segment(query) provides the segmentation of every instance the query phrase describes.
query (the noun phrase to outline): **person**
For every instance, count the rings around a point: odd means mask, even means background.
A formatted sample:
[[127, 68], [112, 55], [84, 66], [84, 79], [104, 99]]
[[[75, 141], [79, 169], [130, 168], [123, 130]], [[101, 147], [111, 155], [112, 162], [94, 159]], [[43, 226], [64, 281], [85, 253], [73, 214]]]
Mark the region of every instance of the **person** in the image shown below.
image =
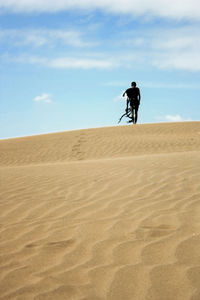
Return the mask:
[[130, 104], [131, 118], [132, 120], [128, 121], [130, 122], [137, 123], [138, 114], [138, 110], [140, 103], [141, 96], [140, 95], [140, 91], [138, 87], [136, 87], [136, 82], [132, 82], [131, 84], [131, 88], [129, 88], [123, 93], [123, 97], [124, 97], [126, 93], [127, 97], [127, 103], [126, 112], [128, 112], [129, 106]]

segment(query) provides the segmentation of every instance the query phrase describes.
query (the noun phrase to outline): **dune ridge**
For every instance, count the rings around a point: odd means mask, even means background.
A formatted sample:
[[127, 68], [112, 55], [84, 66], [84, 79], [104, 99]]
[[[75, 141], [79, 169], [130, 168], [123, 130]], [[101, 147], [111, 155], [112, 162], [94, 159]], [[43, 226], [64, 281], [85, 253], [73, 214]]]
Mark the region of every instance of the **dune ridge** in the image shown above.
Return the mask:
[[39, 299], [106, 300], [196, 300], [200, 299], [200, 180], [200, 121], [180, 123], [151, 124], [92, 129], [5, 140], [0, 141], [1, 198], [0, 203], [0, 299]]
[[32, 136], [28, 137], [0, 140], [0, 162], [1, 166], [16, 165], [21, 165], [70, 161], [124, 157], [138, 155], [180, 152], [198, 150], [200, 146], [200, 133], [199, 122], [184, 122], [182, 123], [171, 123], [147, 124], [132, 126], [125, 126], [90, 129]]

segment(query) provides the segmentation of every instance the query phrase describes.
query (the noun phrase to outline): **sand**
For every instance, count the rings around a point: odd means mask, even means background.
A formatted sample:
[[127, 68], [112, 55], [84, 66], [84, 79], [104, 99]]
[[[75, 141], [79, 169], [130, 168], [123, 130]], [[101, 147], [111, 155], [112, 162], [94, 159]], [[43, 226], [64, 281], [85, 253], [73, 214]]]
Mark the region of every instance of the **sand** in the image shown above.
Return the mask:
[[31, 299], [102, 300], [200, 300], [200, 122], [183, 122], [121, 126], [73, 131], [3, 140], [0, 141], [0, 170], [1, 174], [0, 205], [0, 299], [10, 299], [27, 300]]

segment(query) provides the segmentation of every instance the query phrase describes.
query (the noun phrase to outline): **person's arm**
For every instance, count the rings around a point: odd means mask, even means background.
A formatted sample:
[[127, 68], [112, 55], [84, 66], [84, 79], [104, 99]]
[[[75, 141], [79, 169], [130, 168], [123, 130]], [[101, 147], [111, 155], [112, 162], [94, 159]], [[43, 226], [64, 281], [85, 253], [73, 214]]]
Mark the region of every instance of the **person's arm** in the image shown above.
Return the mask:
[[[125, 110], [127, 113], [128, 109], [128, 105], [129, 101], [127, 97], [126, 108]], [[123, 94], [122, 96], [124, 97], [125, 96], [127, 89]]]
[[[125, 108], [126, 114], [128, 112], [129, 100], [128, 96], [127, 98], [126, 105], [126, 110]], [[122, 96], [124, 97], [127, 91], [127, 89], [123, 94]]]

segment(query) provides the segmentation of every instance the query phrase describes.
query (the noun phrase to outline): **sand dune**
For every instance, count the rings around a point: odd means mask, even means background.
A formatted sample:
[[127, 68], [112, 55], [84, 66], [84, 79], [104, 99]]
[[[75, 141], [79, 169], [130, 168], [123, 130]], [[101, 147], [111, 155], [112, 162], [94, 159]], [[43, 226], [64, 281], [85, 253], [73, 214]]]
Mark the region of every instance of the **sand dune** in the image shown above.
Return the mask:
[[200, 122], [180, 123], [152, 124], [123, 126], [83, 130], [3, 140], [0, 141], [1, 198], [0, 204], [0, 299], [20, 299], [113, 300], [200, 300], [200, 139]]

